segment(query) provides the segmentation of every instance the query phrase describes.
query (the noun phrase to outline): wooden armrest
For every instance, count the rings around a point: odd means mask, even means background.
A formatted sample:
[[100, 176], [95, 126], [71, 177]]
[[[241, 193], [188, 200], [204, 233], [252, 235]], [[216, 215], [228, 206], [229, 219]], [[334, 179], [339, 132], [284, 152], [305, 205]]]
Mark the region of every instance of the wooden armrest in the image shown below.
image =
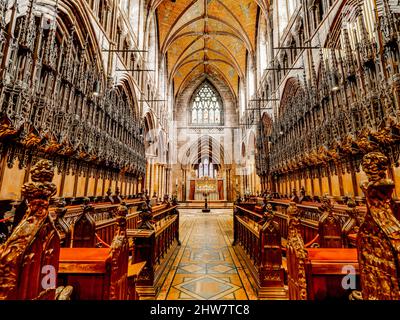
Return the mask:
[[133, 264], [129, 264], [128, 269], [128, 278], [133, 277], [137, 277], [141, 272], [145, 266], [146, 265], [146, 261], [142, 261], [144, 262], [141, 262]]
[[107, 273], [107, 264], [110, 259], [110, 252], [111, 252], [109, 248], [60, 248], [59, 269], [59, 274], [84, 273]]
[[286, 259], [282, 259], [282, 267], [287, 273], [288, 268], [287, 267], [287, 260]]
[[309, 246], [310, 248], [313, 243], [317, 243], [316, 242], [319, 238], [319, 234], [317, 234], [312, 240], [305, 244], [304, 243], [304, 247], [308, 248]]

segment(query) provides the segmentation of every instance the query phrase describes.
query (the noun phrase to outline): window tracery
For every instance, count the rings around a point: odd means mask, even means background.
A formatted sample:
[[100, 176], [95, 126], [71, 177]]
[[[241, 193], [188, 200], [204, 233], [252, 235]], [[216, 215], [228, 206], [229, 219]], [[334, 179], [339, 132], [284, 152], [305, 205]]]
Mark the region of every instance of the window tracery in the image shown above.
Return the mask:
[[190, 120], [191, 124], [196, 125], [223, 125], [223, 112], [221, 99], [215, 89], [207, 82], [204, 82], [198, 90], [194, 97], [192, 101], [190, 113], [191, 117]]

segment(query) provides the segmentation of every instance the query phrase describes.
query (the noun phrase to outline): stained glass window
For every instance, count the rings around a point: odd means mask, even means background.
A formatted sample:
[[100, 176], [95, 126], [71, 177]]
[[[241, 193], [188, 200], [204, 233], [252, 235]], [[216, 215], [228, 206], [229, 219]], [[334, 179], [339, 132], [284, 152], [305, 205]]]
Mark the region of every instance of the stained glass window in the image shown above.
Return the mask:
[[197, 92], [193, 100], [191, 111], [191, 123], [201, 125], [222, 125], [222, 106], [218, 94], [211, 86], [209, 83], [205, 82]]
[[197, 176], [197, 178], [209, 177], [210, 178], [216, 178], [217, 176], [217, 169], [212, 162], [210, 162], [208, 158], [204, 158], [198, 165]]

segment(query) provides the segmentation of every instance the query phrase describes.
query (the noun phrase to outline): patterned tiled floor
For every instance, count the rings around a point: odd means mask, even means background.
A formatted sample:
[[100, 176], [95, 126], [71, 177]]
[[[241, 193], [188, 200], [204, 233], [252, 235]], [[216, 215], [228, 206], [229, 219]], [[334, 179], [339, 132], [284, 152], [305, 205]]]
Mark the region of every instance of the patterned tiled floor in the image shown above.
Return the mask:
[[184, 299], [197, 300], [235, 299], [239, 300], [256, 299], [254, 292], [231, 245], [232, 241], [232, 209], [213, 209], [210, 213], [204, 214], [198, 209], [180, 209], [181, 223], [180, 236], [182, 244], [174, 260], [170, 266], [170, 270], [159, 293], [157, 300], [179, 300]]

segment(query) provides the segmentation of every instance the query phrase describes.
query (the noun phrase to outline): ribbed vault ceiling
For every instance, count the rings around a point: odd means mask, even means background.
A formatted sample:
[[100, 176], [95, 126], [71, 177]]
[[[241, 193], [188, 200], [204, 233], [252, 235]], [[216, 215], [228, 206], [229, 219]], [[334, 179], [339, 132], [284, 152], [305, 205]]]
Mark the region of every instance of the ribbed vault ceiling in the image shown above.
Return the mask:
[[191, 81], [208, 74], [221, 78], [237, 97], [238, 89], [239, 78], [244, 78], [246, 63], [246, 53], [253, 55], [256, 47], [256, 28], [258, 5], [263, 11], [267, 9], [262, 0], [176, 0], [154, 1], [153, 8], [157, 8], [157, 14], [159, 29], [159, 38], [161, 51], [167, 57], [168, 73], [169, 80], [173, 81], [175, 94], [183, 90]]

